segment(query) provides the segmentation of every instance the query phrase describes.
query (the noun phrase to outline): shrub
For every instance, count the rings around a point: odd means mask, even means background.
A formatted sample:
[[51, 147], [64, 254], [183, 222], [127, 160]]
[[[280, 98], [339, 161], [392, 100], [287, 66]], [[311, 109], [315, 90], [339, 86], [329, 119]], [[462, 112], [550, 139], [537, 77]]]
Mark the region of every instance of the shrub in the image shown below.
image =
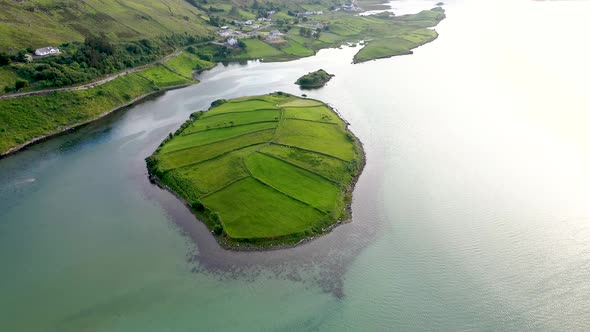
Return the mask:
[[10, 57], [5, 53], [0, 53], [0, 66], [8, 65], [10, 62]]
[[225, 103], [227, 101], [224, 99], [220, 99], [213, 101], [211, 104], [210, 108], [218, 107], [219, 106]]
[[219, 235], [221, 235], [223, 232], [223, 226], [220, 224], [216, 224], [213, 229], [214, 234]]
[[21, 89], [29, 86], [29, 82], [25, 80], [18, 79], [15, 84], [15, 90], [17, 90], [17, 91]]
[[200, 200], [196, 199], [198, 200], [195, 201], [191, 204], [192, 208], [196, 210], [196, 211], [203, 212], [205, 209], [204, 205], [202, 204]]

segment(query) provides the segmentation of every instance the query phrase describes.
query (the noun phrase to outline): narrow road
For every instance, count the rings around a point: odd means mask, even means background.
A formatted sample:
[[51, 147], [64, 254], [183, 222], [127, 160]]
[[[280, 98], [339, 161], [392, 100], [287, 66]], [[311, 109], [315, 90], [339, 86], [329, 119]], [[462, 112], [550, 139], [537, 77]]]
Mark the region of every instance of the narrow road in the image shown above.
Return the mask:
[[35, 95], [42, 95], [47, 94], [53, 92], [64, 92], [71, 91], [84, 90], [96, 87], [111, 81], [119, 77], [145, 69], [158, 64], [163, 63], [178, 56], [185, 48], [181, 48], [163, 58], [152, 63], [137, 67], [125, 70], [115, 74], [113, 74], [102, 79], [85, 84], [77, 86], [60, 88], [55, 88], [33, 91], [20, 93], [16, 93], [0, 96], [0, 100], [9, 99], [20, 97]]

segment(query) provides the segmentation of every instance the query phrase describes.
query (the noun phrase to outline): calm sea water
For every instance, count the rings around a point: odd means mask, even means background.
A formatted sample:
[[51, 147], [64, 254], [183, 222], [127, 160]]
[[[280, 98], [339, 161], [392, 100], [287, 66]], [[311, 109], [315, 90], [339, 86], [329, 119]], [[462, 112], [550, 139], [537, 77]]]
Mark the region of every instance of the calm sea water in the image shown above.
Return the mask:
[[[337, 330], [589, 330], [590, 326], [590, 106], [586, 91], [590, 78], [587, 17], [590, 2], [445, 1], [448, 18], [437, 27], [441, 38], [410, 55], [352, 66], [353, 47], [322, 51], [316, 56], [291, 62], [220, 66], [203, 75], [201, 84], [170, 92], [73, 133], [45, 142], [0, 162], [0, 331], [56, 331]], [[301, 94], [293, 83], [301, 74], [321, 68], [337, 76], [324, 88], [307, 94], [335, 105], [364, 143], [369, 161], [355, 191], [352, 223], [337, 228], [333, 233], [295, 249], [258, 253], [237, 253], [221, 250], [205, 230], [175, 198], [147, 182], [143, 159], [194, 110], [205, 109], [212, 100], [281, 90]]]

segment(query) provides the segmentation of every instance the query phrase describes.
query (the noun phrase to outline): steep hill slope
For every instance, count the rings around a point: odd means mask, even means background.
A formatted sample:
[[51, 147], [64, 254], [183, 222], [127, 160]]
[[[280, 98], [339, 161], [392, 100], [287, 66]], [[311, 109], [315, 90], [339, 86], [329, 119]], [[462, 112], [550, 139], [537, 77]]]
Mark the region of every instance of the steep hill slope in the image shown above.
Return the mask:
[[97, 35], [103, 33], [113, 40], [129, 40], [152, 37], [175, 33], [182, 33], [187, 32], [193, 35], [206, 35], [210, 28], [207, 23], [207, 14], [184, 0], [169, 0], [153, 1], [131, 0], [34, 0], [27, 1], [0, 0], [0, 51], [30, 47], [34, 48], [74, 41], [82, 41], [87, 36], [92, 34]]

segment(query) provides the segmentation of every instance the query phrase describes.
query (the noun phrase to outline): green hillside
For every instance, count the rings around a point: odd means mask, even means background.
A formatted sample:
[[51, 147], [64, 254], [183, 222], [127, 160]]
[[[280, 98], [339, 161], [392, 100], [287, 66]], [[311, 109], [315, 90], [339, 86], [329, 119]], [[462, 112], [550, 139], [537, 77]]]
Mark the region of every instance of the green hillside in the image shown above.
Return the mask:
[[184, 0], [143, 1], [139, 0], [87, 0], [83, 1], [67, 0], [34, 0], [26, 1], [0, 0], [0, 51], [16, 50], [29, 47], [35, 48], [75, 41], [83, 41], [86, 36], [104, 34], [112, 40], [131, 40], [149, 38], [169, 34], [186, 32], [195, 35], [206, 35], [210, 29], [206, 21], [207, 17], [204, 12]]

